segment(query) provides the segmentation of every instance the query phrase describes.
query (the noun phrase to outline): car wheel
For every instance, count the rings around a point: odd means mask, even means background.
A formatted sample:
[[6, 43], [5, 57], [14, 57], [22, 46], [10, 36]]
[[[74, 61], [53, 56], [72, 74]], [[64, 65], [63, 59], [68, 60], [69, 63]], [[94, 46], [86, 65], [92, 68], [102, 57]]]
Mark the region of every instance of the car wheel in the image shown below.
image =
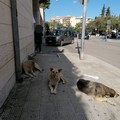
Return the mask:
[[88, 35], [88, 39], [89, 41], [89, 37]]
[[89, 36], [88, 35], [86, 39], [89, 40]]

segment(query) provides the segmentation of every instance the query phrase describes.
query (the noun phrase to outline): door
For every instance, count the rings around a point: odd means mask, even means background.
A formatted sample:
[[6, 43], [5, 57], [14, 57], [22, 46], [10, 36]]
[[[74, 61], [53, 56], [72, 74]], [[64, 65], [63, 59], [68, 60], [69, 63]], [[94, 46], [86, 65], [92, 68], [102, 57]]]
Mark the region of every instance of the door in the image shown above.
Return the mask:
[[64, 38], [63, 42], [64, 44], [68, 43], [68, 31], [66, 29], [64, 32]]
[[67, 35], [68, 38], [67, 39], [68, 43], [72, 43], [72, 33], [69, 29], [68, 32], [68, 37]]

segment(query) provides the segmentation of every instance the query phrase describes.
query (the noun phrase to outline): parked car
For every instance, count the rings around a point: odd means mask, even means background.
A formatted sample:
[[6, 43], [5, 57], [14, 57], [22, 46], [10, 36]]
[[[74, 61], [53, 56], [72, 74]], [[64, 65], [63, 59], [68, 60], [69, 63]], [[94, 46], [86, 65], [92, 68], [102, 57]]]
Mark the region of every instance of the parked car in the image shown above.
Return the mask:
[[[91, 36], [91, 32], [85, 31], [85, 35], [84, 39], [89, 40], [90, 36]], [[80, 32], [79, 37], [80, 40], [82, 36], [82, 32]]]
[[50, 34], [52, 35], [47, 36], [45, 40], [47, 46], [48, 45], [58, 45], [63, 46], [65, 44], [74, 43], [74, 32], [72, 30], [66, 29], [57, 29], [53, 30], [54, 31]]
[[120, 32], [116, 33], [117, 32], [111, 32], [111, 38], [116, 39], [116, 35], [117, 35], [117, 39], [119, 39], [120, 37]]
[[118, 38], [120, 39], [120, 31], [118, 34]]

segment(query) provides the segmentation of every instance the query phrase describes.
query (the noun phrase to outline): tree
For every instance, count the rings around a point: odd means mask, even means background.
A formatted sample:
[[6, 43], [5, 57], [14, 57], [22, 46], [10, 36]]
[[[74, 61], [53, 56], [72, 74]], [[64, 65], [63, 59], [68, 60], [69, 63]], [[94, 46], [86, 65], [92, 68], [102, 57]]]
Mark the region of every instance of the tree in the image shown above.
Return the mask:
[[101, 13], [101, 17], [104, 17], [105, 15], [105, 5], [104, 3]]
[[43, 8], [49, 8], [50, 2], [50, 0], [39, 0], [40, 7]]
[[95, 20], [96, 19], [99, 17], [95, 16]]
[[70, 23], [67, 23], [66, 26], [66, 28], [71, 28], [71, 27]]
[[110, 30], [108, 31], [111, 31], [115, 29], [118, 29], [116, 30], [120, 31], [120, 14], [119, 16], [111, 15], [110, 7], [107, 8], [106, 13], [105, 12], [105, 6], [104, 4], [101, 12], [101, 17], [95, 17], [94, 21], [92, 21], [88, 24], [87, 24], [86, 28], [90, 30], [94, 31], [98, 30], [100, 34], [101, 33], [104, 32], [107, 28], [107, 21], [110, 20], [111, 22], [110, 26]]
[[63, 24], [59, 23], [57, 23], [57, 27], [60, 28], [64, 28]]
[[120, 31], [120, 21], [119, 16], [117, 17], [111, 17], [111, 29], [116, 29]]
[[120, 21], [120, 13], [118, 18], [119, 18]]
[[106, 11], [106, 17], [110, 17], [111, 15], [110, 7], [108, 7]]
[[50, 30], [49, 25], [50, 27], [50, 23], [49, 22], [45, 22], [45, 30], [48, 31]]
[[39, 0], [39, 4], [45, 3], [44, 4], [50, 3], [50, 0]]
[[82, 28], [82, 23], [80, 22], [81, 23], [77, 23], [75, 26], [75, 30], [76, 32], [80, 32], [80, 31]]
[[100, 33], [106, 30], [106, 23], [107, 19], [104, 17], [100, 17], [96, 18], [93, 22], [92, 20], [89, 24], [87, 24], [86, 28], [90, 30], [91, 31], [99, 31], [99, 33]]

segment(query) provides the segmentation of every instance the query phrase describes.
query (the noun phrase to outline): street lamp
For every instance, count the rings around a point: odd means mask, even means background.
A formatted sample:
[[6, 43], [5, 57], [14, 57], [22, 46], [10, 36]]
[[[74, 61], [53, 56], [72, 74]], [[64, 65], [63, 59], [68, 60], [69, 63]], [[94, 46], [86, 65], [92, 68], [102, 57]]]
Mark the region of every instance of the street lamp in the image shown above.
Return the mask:
[[82, 31], [81, 44], [80, 57], [81, 60], [84, 59], [84, 39], [85, 33], [86, 19], [86, 11], [87, 3], [90, 1], [88, 0], [80, 0], [80, 2], [83, 6], [83, 16], [82, 27]]

